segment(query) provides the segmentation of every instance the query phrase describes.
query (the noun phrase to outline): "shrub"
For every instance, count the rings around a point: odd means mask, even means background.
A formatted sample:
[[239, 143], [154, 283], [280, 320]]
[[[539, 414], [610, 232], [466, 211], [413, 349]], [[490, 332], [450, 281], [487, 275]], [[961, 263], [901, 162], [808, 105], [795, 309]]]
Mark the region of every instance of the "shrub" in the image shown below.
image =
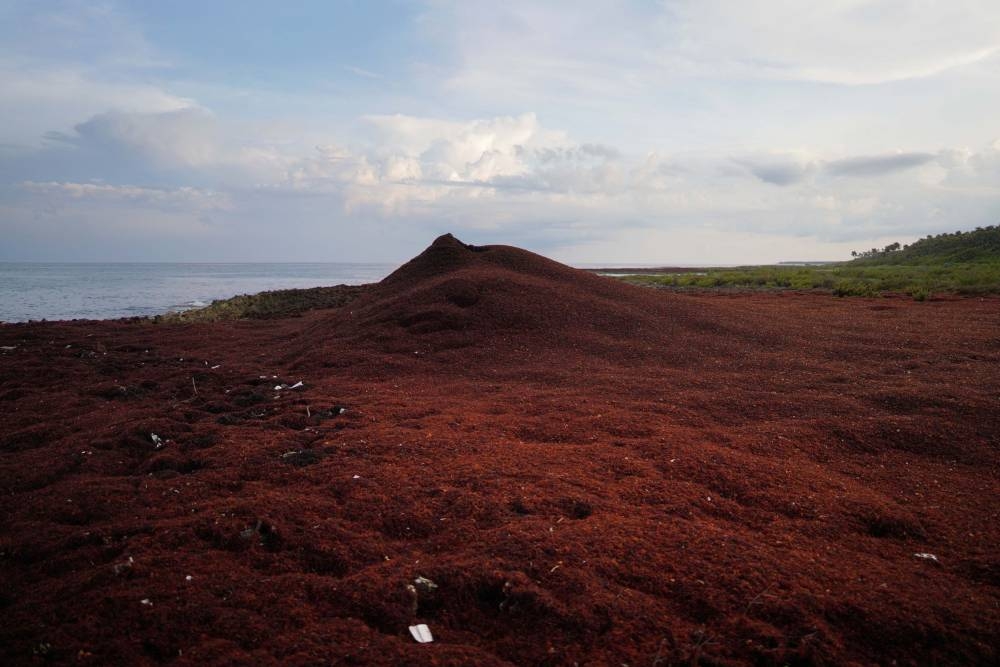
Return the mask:
[[833, 288], [833, 294], [839, 297], [852, 296], [871, 297], [878, 296], [879, 292], [875, 286], [869, 283], [853, 280], [843, 280], [836, 283]]

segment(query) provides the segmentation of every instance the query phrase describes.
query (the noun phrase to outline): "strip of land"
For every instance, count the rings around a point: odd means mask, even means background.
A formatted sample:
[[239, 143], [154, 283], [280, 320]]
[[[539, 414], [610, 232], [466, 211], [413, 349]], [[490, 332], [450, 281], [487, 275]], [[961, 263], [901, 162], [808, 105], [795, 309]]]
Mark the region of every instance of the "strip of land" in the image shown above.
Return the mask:
[[1000, 294], [1000, 228], [988, 227], [976, 231], [928, 237], [908, 246], [893, 244], [882, 250], [874, 249], [867, 251], [853, 261], [813, 265], [782, 265], [737, 267], [600, 269], [596, 272], [619, 275], [621, 279], [638, 285], [670, 289], [815, 290], [841, 296], [872, 297], [887, 294], [904, 294], [921, 301], [936, 295], [971, 295]]

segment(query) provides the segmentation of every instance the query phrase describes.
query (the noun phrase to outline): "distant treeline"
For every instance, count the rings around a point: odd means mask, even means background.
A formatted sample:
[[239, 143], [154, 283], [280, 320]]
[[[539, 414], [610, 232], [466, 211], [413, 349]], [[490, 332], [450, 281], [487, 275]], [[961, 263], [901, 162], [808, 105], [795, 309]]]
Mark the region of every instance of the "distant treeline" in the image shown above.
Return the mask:
[[1000, 262], [1000, 226], [988, 226], [965, 232], [960, 231], [927, 236], [909, 245], [902, 245], [898, 242], [890, 244], [881, 249], [875, 248], [864, 251], [855, 251], [851, 253], [855, 260], [867, 263], [890, 264], [927, 264], [969, 262]]
[[874, 297], [887, 294], [907, 294], [920, 301], [942, 294], [977, 295], [1000, 294], [1000, 226], [990, 226], [972, 231], [930, 235], [909, 245], [894, 243], [880, 249], [852, 253], [855, 260], [816, 266], [753, 266], [726, 268], [706, 268], [695, 271], [677, 272], [668, 270], [660, 274], [631, 275], [621, 278], [635, 284], [667, 289], [716, 289], [731, 288], [749, 290], [824, 290], [838, 296]]

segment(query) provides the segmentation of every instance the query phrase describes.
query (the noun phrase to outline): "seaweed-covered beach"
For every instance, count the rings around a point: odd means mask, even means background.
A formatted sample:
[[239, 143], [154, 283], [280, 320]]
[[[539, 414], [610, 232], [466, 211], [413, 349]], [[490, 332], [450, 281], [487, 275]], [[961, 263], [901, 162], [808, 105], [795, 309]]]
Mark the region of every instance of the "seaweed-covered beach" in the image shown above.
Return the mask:
[[[352, 293], [340, 306], [263, 320], [204, 322], [82, 321], [0, 325], [0, 659], [6, 664], [657, 664], [991, 664], [1000, 659], [1000, 409], [1000, 298], [988, 297], [844, 299], [801, 293], [682, 293], [645, 289], [564, 266], [507, 246], [468, 246], [446, 235], [382, 282]], [[408, 627], [426, 623], [435, 641], [415, 643]]]

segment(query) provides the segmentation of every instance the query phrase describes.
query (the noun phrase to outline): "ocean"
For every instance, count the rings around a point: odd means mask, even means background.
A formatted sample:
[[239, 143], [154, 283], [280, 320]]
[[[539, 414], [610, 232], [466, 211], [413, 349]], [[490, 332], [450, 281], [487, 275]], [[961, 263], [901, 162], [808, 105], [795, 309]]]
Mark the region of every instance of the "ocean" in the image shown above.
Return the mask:
[[31, 320], [104, 319], [154, 315], [204, 306], [217, 299], [269, 290], [377, 282], [394, 270], [397, 265], [362, 263], [13, 263], [0, 262], [0, 322], [18, 322]]

